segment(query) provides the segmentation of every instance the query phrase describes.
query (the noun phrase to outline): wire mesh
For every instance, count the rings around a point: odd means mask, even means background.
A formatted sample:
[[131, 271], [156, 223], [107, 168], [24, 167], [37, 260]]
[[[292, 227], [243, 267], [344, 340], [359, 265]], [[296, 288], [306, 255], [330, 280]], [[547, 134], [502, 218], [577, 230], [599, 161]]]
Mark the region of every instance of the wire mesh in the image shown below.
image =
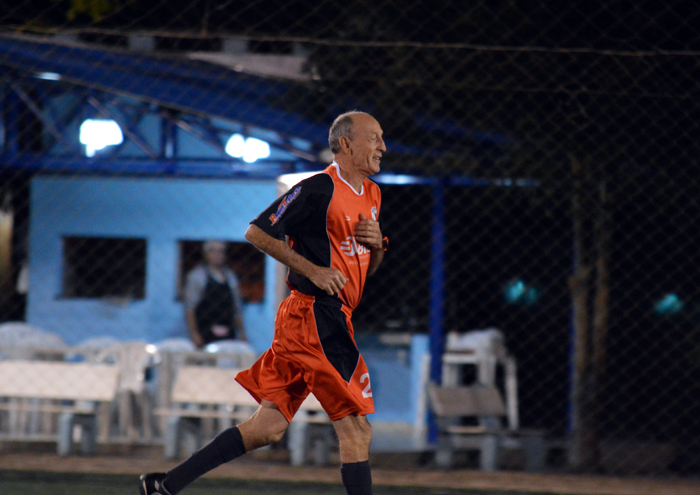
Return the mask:
[[[355, 107], [373, 114], [383, 126], [389, 150], [382, 163], [383, 225], [391, 245], [379, 274], [367, 282], [363, 303], [354, 314], [359, 343], [377, 356], [392, 355], [405, 369], [405, 341], [393, 348], [387, 336], [429, 334], [442, 346], [447, 333], [496, 327], [517, 362], [520, 423], [568, 440], [569, 463], [577, 467], [640, 472], [698, 473], [700, 353], [698, 263], [694, 241], [698, 224], [698, 84], [700, 73], [699, 11], [688, 2], [467, 2], [432, 2], [174, 1], [149, 3], [94, 1], [17, 1], [0, 12], [2, 127], [0, 238], [0, 320], [21, 320], [58, 333], [72, 345], [101, 333], [135, 341], [187, 337], [181, 305], [185, 273], [201, 261], [201, 242], [213, 238], [226, 240], [230, 264], [239, 278], [248, 328], [268, 328], [262, 336], [249, 336], [258, 352], [269, 339], [274, 308], [266, 289], [275, 275], [241, 238], [249, 221], [278, 195], [274, 181], [280, 174], [320, 170], [329, 160], [324, 134], [335, 115]], [[80, 130], [87, 119], [117, 122], [120, 136], [86, 145]], [[394, 397], [377, 375], [374, 397]], [[246, 139], [264, 140], [271, 150], [258, 152]], [[400, 398], [385, 399], [387, 409], [402, 409]], [[234, 133], [244, 147], [234, 150]]]

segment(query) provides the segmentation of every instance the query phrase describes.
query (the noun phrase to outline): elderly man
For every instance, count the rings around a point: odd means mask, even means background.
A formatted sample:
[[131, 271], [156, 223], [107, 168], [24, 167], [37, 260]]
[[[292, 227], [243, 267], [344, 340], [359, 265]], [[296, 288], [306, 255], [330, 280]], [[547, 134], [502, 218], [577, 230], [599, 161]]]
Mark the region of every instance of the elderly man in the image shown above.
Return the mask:
[[241, 312], [242, 305], [238, 280], [235, 274], [226, 264], [226, 246], [222, 241], [211, 240], [203, 243], [203, 252], [204, 262], [192, 270], [187, 274], [185, 286], [185, 316], [190, 338], [197, 347], [202, 347], [211, 342], [224, 339], [232, 339], [247, 340]]
[[308, 394], [312, 391], [332, 420], [339, 439], [342, 481], [349, 495], [366, 495], [372, 493], [369, 460], [371, 428], [366, 416], [374, 410], [369, 372], [355, 344], [351, 314], [360, 301], [367, 276], [374, 274], [382, 261], [388, 241], [382, 235], [380, 224], [381, 193], [378, 186], [367, 178], [379, 172], [382, 156], [386, 150], [379, 123], [370, 115], [356, 111], [340, 115], [331, 126], [328, 142], [336, 160], [322, 172], [298, 183], [251, 222], [245, 237], [259, 249], [289, 267], [288, 282], [292, 294], [278, 308], [273, 344], [251, 368], [238, 374], [236, 379], [261, 405], [247, 422], [221, 433], [207, 445], [169, 472], [141, 475], [141, 495], [175, 494], [204, 473], [245, 453], [280, 440], [292, 418]]

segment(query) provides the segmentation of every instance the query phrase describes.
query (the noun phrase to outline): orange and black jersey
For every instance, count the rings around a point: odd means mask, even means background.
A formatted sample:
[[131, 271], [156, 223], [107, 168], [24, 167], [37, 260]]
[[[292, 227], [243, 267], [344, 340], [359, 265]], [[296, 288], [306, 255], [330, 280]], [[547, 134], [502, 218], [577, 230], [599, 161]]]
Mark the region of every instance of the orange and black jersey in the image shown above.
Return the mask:
[[[316, 265], [337, 268], [344, 274], [348, 281], [336, 297], [352, 311], [360, 302], [371, 256], [369, 248], [357, 242], [353, 235], [353, 229], [362, 214], [367, 218], [380, 221], [381, 193], [376, 183], [368, 179], [363, 182], [361, 193], [356, 192], [340, 175], [338, 165], [333, 163], [323, 171], [298, 183], [260, 214], [252, 223], [274, 238], [284, 240], [286, 236], [291, 247], [297, 252]], [[307, 295], [322, 297], [328, 295], [302, 275], [290, 270], [287, 279], [289, 287]]]

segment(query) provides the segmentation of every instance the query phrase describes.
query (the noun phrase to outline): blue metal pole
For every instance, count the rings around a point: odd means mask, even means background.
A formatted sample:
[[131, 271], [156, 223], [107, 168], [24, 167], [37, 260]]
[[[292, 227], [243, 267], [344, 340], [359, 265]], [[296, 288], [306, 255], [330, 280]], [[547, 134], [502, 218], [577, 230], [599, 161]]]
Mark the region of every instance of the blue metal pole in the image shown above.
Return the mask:
[[433, 184], [433, 216], [432, 227], [431, 260], [430, 298], [429, 319], [431, 360], [431, 379], [437, 383], [441, 383], [442, 367], [441, 363], [444, 345], [444, 331], [443, 327], [444, 311], [445, 248], [445, 186], [443, 180], [437, 179]]
[[[442, 377], [442, 356], [444, 348], [444, 312], [445, 290], [445, 239], [446, 235], [445, 212], [445, 181], [439, 178], [433, 182], [433, 218], [432, 223], [430, 299], [429, 318], [431, 364], [430, 379], [440, 385]], [[435, 418], [429, 414], [428, 439], [431, 443], [437, 440], [438, 432]]]
[[2, 142], [6, 155], [11, 159], [16, 158], [20, 152], [19, 139], [19, 120], [20, 116], [19, 105], [19, 97], [10, 89], [8, 85], [3, 84], [4, 110], [3, 129], [3, 135]]

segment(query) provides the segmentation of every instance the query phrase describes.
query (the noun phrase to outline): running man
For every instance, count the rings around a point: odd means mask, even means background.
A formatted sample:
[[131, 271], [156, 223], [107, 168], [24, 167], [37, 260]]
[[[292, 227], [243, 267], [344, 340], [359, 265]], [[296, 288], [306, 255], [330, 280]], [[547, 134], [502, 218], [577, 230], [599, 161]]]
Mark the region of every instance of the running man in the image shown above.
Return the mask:
[[261, 404], [250, 419], [217, 435], [212, 441], [168, 473], [151, 473], [140, 477], [140, 495], [174, 495], [203, 474], [250, 451], [279, 441], [307, 395], [312, 391], [331, 419], [339, 439], [342, 482], [348, 495], [372, 494], [369, 449], [372, 432], [366, 415], [374, 412], [370, 378], [366, 365], [355, 344], [351, 316], [360, 301], [367, 276], [374, 274], [382, 261], [388, 242], [382, 235], [380, 224], [381, 194], [378, 186], [367, 177], [378, 173], [385, 148], [380, 124], [370, 114], [354, 111], [337, 117], [329, 130], [329, 142], [335, 161], [323, 171], [295, 185], [252, 222], [245, 235], [246, 239], [262, 251], [289, 267], [287, 282], [292, 292], [279, 306], [272, 345], [251, 368], [238, 374], [236, 379]]

